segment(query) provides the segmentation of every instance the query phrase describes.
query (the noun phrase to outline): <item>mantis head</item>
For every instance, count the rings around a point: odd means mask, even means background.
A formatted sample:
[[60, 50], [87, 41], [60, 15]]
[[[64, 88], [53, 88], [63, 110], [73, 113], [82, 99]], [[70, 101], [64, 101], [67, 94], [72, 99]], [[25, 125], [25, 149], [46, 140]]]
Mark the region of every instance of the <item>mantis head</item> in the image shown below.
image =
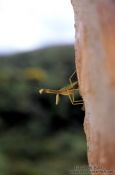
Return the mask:
[[44, 92], [44, 89], [40, 89], [39, 92], [41, 94], [45, 93]]
[[52, 90], [48, 89], [40, 89], [39, 92], [40, 94], [47, 93], [51, 93], [56, 94], [56, 105], [58, 105], [60, 100], [60, 96], [58, 92], [57, 94], [55, 90], [54, 89], [52, 93]]

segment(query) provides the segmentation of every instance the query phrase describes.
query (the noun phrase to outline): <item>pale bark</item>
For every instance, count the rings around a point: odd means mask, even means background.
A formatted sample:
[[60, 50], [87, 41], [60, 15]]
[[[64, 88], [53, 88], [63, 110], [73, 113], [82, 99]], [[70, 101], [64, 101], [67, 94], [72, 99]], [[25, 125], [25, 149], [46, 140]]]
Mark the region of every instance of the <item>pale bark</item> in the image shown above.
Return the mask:
[[[115, 174], [115, 1], [113, 0], [72, 0], [73, 10], [74, 8], [75, 26], [75, 54], [76, 64], [78, 76], [81, 95], [83, 96], [85, 107], [85, 117], [84, 126], [87, 140], [88, 154], [88, 160], [90, 165], [103, 168], [105, 170], [110, 169], [114, 171], [113, 174]], [[96, 173], [101, 175], [105, 173], [103, 173]]]

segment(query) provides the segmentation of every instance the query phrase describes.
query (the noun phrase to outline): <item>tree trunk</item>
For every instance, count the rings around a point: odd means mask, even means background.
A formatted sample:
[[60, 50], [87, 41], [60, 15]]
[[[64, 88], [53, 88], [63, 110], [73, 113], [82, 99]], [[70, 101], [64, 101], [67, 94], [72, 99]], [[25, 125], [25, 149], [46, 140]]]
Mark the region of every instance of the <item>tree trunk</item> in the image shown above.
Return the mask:
[[86, 135], [87, 140], [88, 156], [88, 161], [90, 166], [96, 167], [98, 175], [107, 174], [99, 171], [99, 167], [105, 171], [111, 170], [115, 175], [115, 135], [114, 137], [115, 131], [115, 0], [72, 0], [73, 10], [74, 8], [75, 26], [75, 57], [78, 76], [79, 82], [80, 91], [84, 101], [85, 107], [85, 116], [84, 127]]

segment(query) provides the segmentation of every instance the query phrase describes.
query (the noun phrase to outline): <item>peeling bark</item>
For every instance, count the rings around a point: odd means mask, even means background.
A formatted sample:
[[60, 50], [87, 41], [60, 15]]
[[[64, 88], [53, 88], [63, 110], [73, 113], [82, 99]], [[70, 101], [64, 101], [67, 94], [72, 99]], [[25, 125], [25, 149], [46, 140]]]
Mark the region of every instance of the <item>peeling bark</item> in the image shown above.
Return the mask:
[[[88, 154], [88, 159], [89, 165], [94, 166], [100, 168], [100, 166], [104, 170], [112, 170], [113, 174], [115, 174], [115, 0], [72, 0], [73, 10], [74, 8], [75, 26], [75, 57], [78, 76], [80, 89], [81, 94], [84, 100], [85, 108], [85, 116], [84, 127], [86, 135], [87, 140]], [[97, 174], [101, 175], [105, 173], [99, 172]]]

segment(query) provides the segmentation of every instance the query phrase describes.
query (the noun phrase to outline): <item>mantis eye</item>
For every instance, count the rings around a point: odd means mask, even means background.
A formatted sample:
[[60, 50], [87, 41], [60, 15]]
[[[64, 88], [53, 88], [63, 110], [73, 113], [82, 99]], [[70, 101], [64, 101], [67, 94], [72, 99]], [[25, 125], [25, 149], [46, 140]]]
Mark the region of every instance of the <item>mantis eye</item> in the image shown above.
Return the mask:
[[60, 98], [59, 94], [56, 94], [56, 105], [58, 105], [60, 100]]

